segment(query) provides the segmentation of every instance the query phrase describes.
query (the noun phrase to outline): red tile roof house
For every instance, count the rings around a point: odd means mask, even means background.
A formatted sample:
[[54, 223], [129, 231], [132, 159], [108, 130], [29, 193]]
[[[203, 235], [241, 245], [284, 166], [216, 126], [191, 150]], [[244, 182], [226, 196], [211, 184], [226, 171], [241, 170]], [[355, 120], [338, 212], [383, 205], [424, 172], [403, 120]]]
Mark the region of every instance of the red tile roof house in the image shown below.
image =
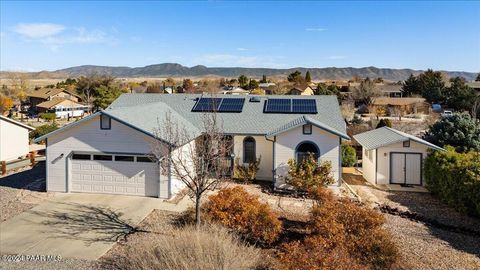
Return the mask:
[[[176, 194], [182, 187], [181, 181], [170, 174], [162, 175], [159, 169], [159, 162], [151, 158], [152, 144], [164, 139], [156, 137], [154, 131], [168, 114], [192, 134], [197, 137], [202, 135], [202, 118], [206, 112], [200, 107], [211, 102], [208, 97], [195, 94], [123, 94], [106, 109], [39, 138], [35, 141], [45, 141], [47, 149], [47, 190], [61, 192], [83, 192], [121, 194], [169, 198]], [[308, 152], [312, 152], [322, 161], [329, 161], [332, 165], [332, 173], [337, 182], [332, 187], [338, 187], [341, 182], [341, 155], [340, 147], [342, 139], [349, 139], [336, 96], [240, 96], [221, 95], [216, 110], [217, 116], [222, 123], [225, 136], [230, 136], [233, 146], [231, 161], [242, 164], [261, 157], [257, 179], [272, 182], [277, 189], [286, 187], [284, 179], [288, 172], [288, 159], [302, 159]], [[177, 155], [186, 145], [172, 147], [170, 155]], [[192, 140], [187, 145], [196, 142]]]

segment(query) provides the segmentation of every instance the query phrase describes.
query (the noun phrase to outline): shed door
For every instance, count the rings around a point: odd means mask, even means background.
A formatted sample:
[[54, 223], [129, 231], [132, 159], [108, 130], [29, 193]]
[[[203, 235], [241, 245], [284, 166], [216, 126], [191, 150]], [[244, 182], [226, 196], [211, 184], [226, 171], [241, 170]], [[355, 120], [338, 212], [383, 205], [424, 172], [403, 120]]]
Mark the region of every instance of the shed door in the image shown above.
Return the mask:
[[418, 153], [391, 153], [390, 172], [390, 183], [395, 184], [421, 185], [422, 161], [422, 154]]

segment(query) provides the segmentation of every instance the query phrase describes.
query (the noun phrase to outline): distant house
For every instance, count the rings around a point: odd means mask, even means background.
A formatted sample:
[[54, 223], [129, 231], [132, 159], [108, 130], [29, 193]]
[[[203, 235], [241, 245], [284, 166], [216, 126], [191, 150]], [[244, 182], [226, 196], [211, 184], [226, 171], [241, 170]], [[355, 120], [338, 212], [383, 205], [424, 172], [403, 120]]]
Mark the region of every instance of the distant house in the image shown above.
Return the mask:
[[[402, 85], [398, 84], [390, 84], [378, 83], [374, 85], [381, 93], [382, 96], [389, 97], [402, 97], [402, 93], [401, 88], [402, 90]], [[351, 82], [348, 87], [349, 92], [346, 93], [349, 94], [354, 90], [352, 89], [359, 87], [361, 83], [355, 82]]]
[[480, 92], [480, 81], [474, 81], [472, 82], [468, 82], [466, 83], [468, 87], [469, 86], [471, 88], [472, 88], [477, 91]]
[[251, 92], [249, 91], [239, 87], [238, 87], [227, 90], [223, 90], [222, 93], [222, 94], [227, 95], [247, 95]]
[[24, 156], [28, 154], [29, 150], [29, 131], [34, 129], [34, 128], [9, 118], [0, 115], [0, 161], [9, 161], [17, 159]]
[[38, 113], [50, 112], [55, 113], [57, 118], [79, 117], [84, 115], [85, 112], [88, 111], [88, 106], [81, 104], [69, 99], [61, 98], [53, 98], [53, 99], [37, 104], [36, 108]]
[[312, 88], [308, 86], [303, 86], [305, 87], [300, 86], [296, 86], [292, 88], [285, 94], [290, 95], [314, 95], [314, 92]]
[[80, 96], [65, 89], [51, 88], [43, 88], [28, 94], [29, 105], [31, 110], [38, 112], [43, 110], [41, 107], [39, 111], [37, 106], [42, 103], [58, 98], [67, 99], [77, 103], [82, 101]]
[[380, 108], [384, 108], [389, 115], [394, 115], [400, 112], [403, 114], [421, 113], [425, 113], [425, 114], [429, 113], [429, 107], [428, 103], [426, 103], [424, 98], [408, 97], [409, 98], [391, 97], [378, 97], [373, 100], [372, 105], [375, 110]]
[[271, 86], [275, 86], [277, 84], [268, 82], [266, 83], [259, 83], [259, 87], [262, 88], [267, 88]]

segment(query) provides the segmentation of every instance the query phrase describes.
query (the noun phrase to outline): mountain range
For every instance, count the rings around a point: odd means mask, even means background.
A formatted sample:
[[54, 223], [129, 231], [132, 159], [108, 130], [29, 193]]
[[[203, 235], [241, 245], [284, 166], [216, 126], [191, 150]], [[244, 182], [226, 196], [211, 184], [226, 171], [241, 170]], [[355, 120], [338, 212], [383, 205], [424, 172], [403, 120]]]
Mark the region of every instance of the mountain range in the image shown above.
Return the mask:
[[[422, 70], [367, 67], [357, 68], [349, 67], [335, 68], [337, 67], [315, 68], [308, 68], [300, 67], [284, 69], [270, 68], [254, 68], [232, 67], [208, 67], [201, 65], [191, 67], [187, 67], [176, 63], [163, 63], [159, 64], [131, 68], [122, 66], [117, 67], [107, 66], [86, 65], [67, 68], [54, 71], [28, 72], [31, 78], [57, 78], [76, 77], [93, 73], [102, 74], [108, 74], [117, 77], [126, 77], [130, 78], [139, 77], [204, 77], [208, 76], [229, 77], [237, 77], [242, 74], [251, 77], [255, 77], [259, 78], [263, 75], [270, 77], [284, 77], [298, 69], [303, 75], [309, 70], [313, 80], [320, 80], [324, 79], [337, 80], [346, 80], [350, 79], [354, 76], [375, 78], [380, 77], [386, 80], [394, 81], [405, 80], [411, 74], [418, 75]], [[477, 73], [458, 71], [442, 71], [450, 77], [460, 76], [470, 81], [476, 77]], [[1, 71], [2, 77], [9, 72]]]

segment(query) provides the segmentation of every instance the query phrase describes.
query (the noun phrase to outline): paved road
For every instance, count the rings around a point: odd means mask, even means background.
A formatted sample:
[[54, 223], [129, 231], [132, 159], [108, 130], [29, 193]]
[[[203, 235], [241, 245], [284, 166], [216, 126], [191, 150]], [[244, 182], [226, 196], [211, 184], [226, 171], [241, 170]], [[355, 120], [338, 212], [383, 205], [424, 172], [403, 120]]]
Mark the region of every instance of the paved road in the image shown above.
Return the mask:
[[121, 240], [131, 233], [136, 233], [136, 226], [154, 209], [160, 209], [170, 211], [184, 211], [189, 205], [188, 198], [185, 198], [176, 205], [154, 198], [114, 195], [67, 193], [57, 193], [53, 198], [19, 215], [0, 224], [0, 253], [5, 254], [46, 255], [59, 255], [65, 258], [77, 258], [91, 260], [96, 260], [109, 250], [117, 240]]

